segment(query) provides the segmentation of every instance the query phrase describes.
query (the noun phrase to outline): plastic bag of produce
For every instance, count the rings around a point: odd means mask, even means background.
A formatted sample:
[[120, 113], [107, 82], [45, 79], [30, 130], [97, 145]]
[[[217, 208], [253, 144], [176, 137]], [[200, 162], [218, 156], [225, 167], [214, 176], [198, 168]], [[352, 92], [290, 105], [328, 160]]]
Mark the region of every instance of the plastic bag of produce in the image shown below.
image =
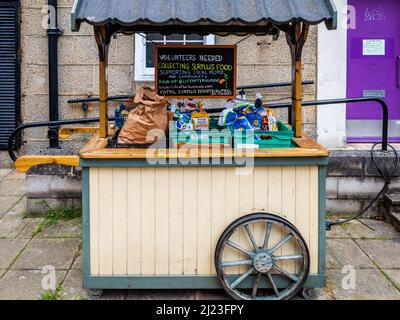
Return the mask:
[[159, 139], [159, 135], [149, 134], [149, 131], [156, 130], [166, 133], [168, 129], [169, 120], [171, 120], [171, 115], [167, 110], [168, 102], [167, 98], [159, 96], [155, 93], [154, 89], [147, 87], [143, 87], [138, 90], [134, 99], [134, 108], [130, 112], [127, 120], [118, 137], [118, 144], [133, 145], [143, 145], [156, 143]]

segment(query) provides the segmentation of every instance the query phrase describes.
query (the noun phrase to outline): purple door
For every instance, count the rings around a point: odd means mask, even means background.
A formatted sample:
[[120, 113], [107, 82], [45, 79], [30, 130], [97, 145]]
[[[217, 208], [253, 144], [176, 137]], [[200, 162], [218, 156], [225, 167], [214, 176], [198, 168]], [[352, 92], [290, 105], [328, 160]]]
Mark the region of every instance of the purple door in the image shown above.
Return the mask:
[[[392, 142], [400, 142], [400, 80], [399, 76], [400, 68], [400, 0], [349, 0], [348, 4], [354, 6], [356, 10], [356, 29], [348, 29], [347, 97], [378, 96], [384, 99], [388, 103], [390, 120], [389, 127], [389, 135]], [[380, 141], [382, 129], [382, 114], [380, 106], [374, 103], [367, 103], [363, 104], [347, 104], [347, 128], [348, 142], [373, 142]]]

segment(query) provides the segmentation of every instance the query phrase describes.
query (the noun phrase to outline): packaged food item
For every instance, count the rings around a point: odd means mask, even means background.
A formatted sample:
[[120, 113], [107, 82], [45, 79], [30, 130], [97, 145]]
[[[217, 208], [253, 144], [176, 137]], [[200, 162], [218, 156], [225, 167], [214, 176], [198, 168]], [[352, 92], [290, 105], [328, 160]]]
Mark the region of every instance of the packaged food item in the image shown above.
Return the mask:
[[264, 115], [262, 123], [261, 130], [265, 131], [269, 131], [269, 125], [268, 118], [269, 117], [265, 116]]
[[209, 114], [208, 113], [204, 111], [202, 102], [201, 101], [198, 103], [197, 110], [199, 111], [192, 112], [191, 116], [192, 116], [193, 125], [193, 129], [196, 130], [209, 130], [210, 118]]
[[241, 130], [248, 131], [253, 130], [253, 129], [250, 123], [244, 115], [243, 115], [239, 117], [233, 122], [232, 127], [233, 130]]
[[155, 129], [165, 133], [168, 131], [168, 126], [170, 118], [169, 113], [167, 109], [168, 105], [168, 99], [165, 97], [158, 96], [153, 88], [143, 87], [137, 90], [134, 100], [134, 104], [136, 107], [130, 111], [127, 119], [118, 137], [118, 144], [125, 145], [143, 145], [152, 144], [158, 141], [160, 137], [147, 134]]
[[129, 112], [126, 109], [126, 105], [125, 105], [121, 103], [118, 108], [116, 108], [114, 113], [115, 119], [115, 123], [114, 121], [115, 128], [117, 128], [118, 129], [123, 127], [128, 117]]
[[250, 105], [248, 104], [238, 104], [240, 105], [236, 105], [233, 107], [233, 111], [237, 113], [238, 114], [244, 115], [245, 114], [250, 111], [251, 113]]
[[276, 117], [274, 113], [271, 109], [267, 109], [268, 127], [268, 131], [279, 131], [279, 129]]
[[266, 109], [264, 106], [263, 98], [261, 94], [259, 93], [257, 93], [255, 101], [255, 106], [254, 104], [255, 112], [256, 112], [262, 117], [267, 116]]
[[228, 126], [232, 125], [235, 120], [237, 119], [238, 115], [236, 112], [234, 112], [232, 108], [228, 109], [227, 109], [222, 112], [219, 118], [218, 125], [222, 127], [223, 126]]
[[175, 117], [177, 121], [177, 128], [178, 130], [187, 131], [193, 130], [192, 117], [190, 113], [188, 112], [182, 112], [184, 113], [179, 113], [178, 116]]
[[252, 128], [256, 130], [257, 130], [261, 129], [263, 121], [263, 117], [257, 113], [256, 112], [246, 113], [246, 118], [249, 122]]

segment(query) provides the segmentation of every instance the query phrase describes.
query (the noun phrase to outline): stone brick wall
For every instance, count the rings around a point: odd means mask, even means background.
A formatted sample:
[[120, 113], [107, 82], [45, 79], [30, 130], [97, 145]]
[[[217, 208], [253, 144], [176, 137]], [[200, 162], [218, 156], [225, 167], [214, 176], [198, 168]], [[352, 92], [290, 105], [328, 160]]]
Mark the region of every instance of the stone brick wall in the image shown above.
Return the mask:
[[[60, 119], [68, 119], [98, 116], [98, 109], [96, 104], [92, 104], [88, 113], [83, 112], [80, 104], [72, 105], [67, 104], [67, 99], [94, 96], [98, 96], [98, 67], [97, 50], [93, 34], [93, 28], [86, 24], [82, 24], [81, 32], [75, 33], [70, 31], [70, 14], [73, 0], [59, 0], [58, 20], [59, 26], [65, 33], [59, 37], [59, 99]], [[48, 121], [48, 90], [47, 37], [46, 31], [41, 25], [46, 13], [41, 12], [48, 2], [44, 0], [21, 0], [22, 12], [21, 40], [22, 48], [22, 118], [24, 122], [43, 121]], [[238, 85], [290, 81], [291, 71], [289, 50], [284, 35], [274, 44], [270, 36], [260, 37], [253, 36], [240, 43], [238, 49]], [[143, 84], [134, 82], [134, 40], [132, 36], [119, 35], [117, 39], [113, 39], [110, 54], [109, 77], [109, 91], [111, 95], [125, 94], [132, 93], [136, 87]], [[309, 40], [305, 49], [304, 66], [304, 80], [316, 80], [316, 51], [317, 35], [316, 28], [312, 28]], [[24, 151], [30, 154], [47, 153], [52, 152], [47, 149], [46, 129], [30, 129], [25, 132], [26, 145]], [[316, 113], [314, 107], [304, 109], [304, 130], [315, 138], [316, 124]], [[83, 135], [74, 137], [61, 143], [63, 153], [74, 153], [82, 147], [87, 138]], [[290, 88], [262, 90], [270, 99], [278, 99], [290, 96]], [[217, 44], [234, 44], [242, 38], [232, 37], [217, 38]], [[307, 86], [305, 95], [305, 99], [314, 99], [316, 95], [316, 86]], [[285, 120], [286, 111], [278, 114]], [[256, 93], [249, 91], [247, 95], [251, 97]], [[111, 104], [110, 111], [114, 108]]]
[[[93, 34], [93, 28], [86, 24], [82, 24], [81, 32], [77, 33], [71, 32], [70, 14], [73, 0], [59, 0], [58, 20], [59, 26], [64, 32], [59, 38], [59, 99], [60, 119], [80, 118], [98, 116], [98, 108], [92, 104], [88, 113], [84, 113], [80, 105], [67, 105], [67, 99], [78, 98], [92, 96], [98, 96], [98, 67], [97, 50]], [[47, 35], [46, 31], [42, 26], [42, 21], [46, 14], [42, 12], [43, 7], [47, 5], [47, 0], [21, 0], [22, 10], [21, 40], [22, 48], [22, 113], [24, 122], [43, 121], [48, 121], [48, 94]], [[119, 36], [112, 44], [110, 54], [109, 78], [110, 82], [110, 94], [125, 94], [133, 92], [133, 42], [131, 36]], [[27, 153], [48, 152], [47, 148], [46, 129], [41, 129], [26, 130], [25, 136]], [[61, 144], [65, 152], [76, 152], [86, 140], [85, 136], [78, 136]]]
[[[335, 151], [331, 152], [327, 175], [327, 213], [338, 215], [347, 215], [357, 212], [369, 205], [371, 201], [375, 198], [384, 185], [384, 181], [374, 166], [371, 158], [370, 151], [353, 151]], [[377, 162], [381, 165], [383, 170], [387, 174], [393, 171], [395, 160], [393, 154], [377, 154]], [[374, 217], [381, 216], [385, 213], [383, 197], [364, 215], [367, 217]], [[397, 177], [393, 180], [386, 193], [400, 193], [400, 173], [397, 171]]]

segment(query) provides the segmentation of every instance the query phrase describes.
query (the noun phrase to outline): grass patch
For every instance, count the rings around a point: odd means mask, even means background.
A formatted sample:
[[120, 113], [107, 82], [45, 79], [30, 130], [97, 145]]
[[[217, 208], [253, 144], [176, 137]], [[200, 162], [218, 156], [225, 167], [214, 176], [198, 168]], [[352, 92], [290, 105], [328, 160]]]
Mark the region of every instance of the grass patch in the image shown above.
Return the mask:
[[67, 207], [61, 208], [51, 209], [47, 212], [43, 221], [36, 226], [32, 232], [32, 236], [35, 236], [42, 231], [45, 227], [58, 224], [61, 221], [68, 221], [82, 218], [82, 212], [81, 208], [73, 207]]
[[42, 293], [41, 298], [41, 300], [59, 300], [61, 297], [62, 287], [59, 283], [56, 288], [55, 290], [48, 290]]
[[353, 216], [351, 215], [353, 214], [349, 213], [340, 214], [329, 212], [327, 212], [326, 216], [327, 220], [334, 220], [343, 219], [347, 219]]
[[342, 229], [345, 229], [347, 232], [351, 226], [351, 223], [350, 222], [346, 222], [340, 225], [344, 228]]

